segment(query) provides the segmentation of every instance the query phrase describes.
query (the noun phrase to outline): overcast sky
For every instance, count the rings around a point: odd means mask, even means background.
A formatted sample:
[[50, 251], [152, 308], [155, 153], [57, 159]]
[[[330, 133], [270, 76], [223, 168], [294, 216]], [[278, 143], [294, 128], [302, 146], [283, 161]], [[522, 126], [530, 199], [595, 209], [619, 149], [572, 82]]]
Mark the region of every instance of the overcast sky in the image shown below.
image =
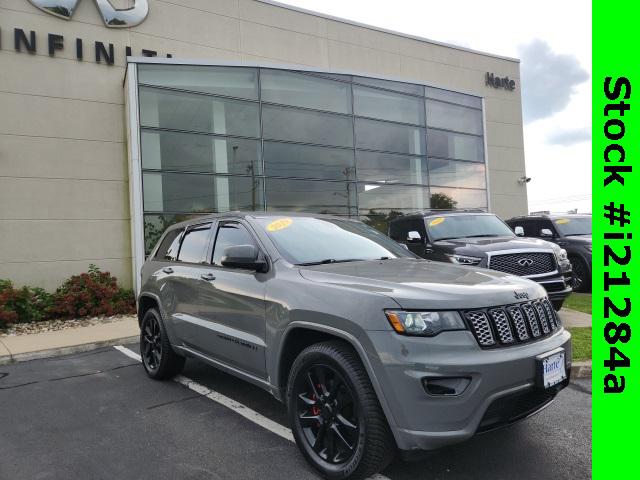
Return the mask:
[[453, 0], [447, 2], [415, 0], [285, 0], [291, 5], [380, 27], [501, 55], [520, 58], [521, 64], [525, 151], [527, 175], [533, 178], [528, 185], [529, 209], [562, 212], [576, 207], [581, 212], [591, 212], [591, 2], [567, 0], [524, 2]]

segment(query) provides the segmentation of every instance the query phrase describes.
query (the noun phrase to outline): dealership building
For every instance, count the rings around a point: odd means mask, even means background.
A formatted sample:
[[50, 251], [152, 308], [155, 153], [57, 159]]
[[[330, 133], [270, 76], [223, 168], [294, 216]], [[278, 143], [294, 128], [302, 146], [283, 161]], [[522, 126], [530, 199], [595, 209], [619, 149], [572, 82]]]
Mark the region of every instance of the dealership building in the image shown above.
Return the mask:
[[390, 218], [425, 208], [481, 208], [505, 217], [527, 213], [519, 61], [385, 30], [264, 0], [4, 0], [0, 5], [0, 279], [54, 289], [71, 274], [85, 271], [92, 263], [115, 274], [125, 286], [136, 286], [136, 272], [159, 235], [169, 224], [195, 215], [232, 210], [305, 211], [356, 217], [384, 231]]

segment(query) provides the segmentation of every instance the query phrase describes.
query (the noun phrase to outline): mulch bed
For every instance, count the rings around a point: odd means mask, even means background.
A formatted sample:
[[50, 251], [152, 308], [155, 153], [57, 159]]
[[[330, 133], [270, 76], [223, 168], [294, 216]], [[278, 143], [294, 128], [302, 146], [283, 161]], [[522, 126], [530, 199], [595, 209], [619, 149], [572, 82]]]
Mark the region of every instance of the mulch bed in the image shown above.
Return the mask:
[[39, 322], [27, 323], [21, 323], [9, 325], [5, 330], [0, 330], [0, 337], [12, 336], [46, 332], [62, 330], [72, 328], [83, 327], [110, 323], [121, 320], [134, 317], [133, 315], [115, 315], [108, 317], [88, 317], [76, 319], [62, 319], [48, 320]]

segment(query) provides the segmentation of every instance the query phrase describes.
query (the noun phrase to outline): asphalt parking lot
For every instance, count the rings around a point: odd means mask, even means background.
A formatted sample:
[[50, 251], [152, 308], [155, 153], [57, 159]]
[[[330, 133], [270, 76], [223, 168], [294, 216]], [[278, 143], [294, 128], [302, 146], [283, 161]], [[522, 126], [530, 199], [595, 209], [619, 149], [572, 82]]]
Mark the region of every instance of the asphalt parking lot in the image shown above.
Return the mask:
[[[158, 382], [148, 379], [138, 361], [113, 348], [108, 347], [86, 353], [0, 366], [0, 480], [37, 479], [316, 479], [293, 443], [246, 417], [253, 410], [269, 421], [287, 427], [286, 413], [283, 406], [262, 390], [194, 361], [188, 361], [182, 376], [197, 382], [200, 387], [190, 389], [175, 381]], [[591, 380], [577, 380], [560, 394], [555, 403], [536, 416], [512, 427], [478, 436], [466, 443], [438, 451], [421, 461], [408, 463], [397, 460], [382, 473], [390, 480], [481, 479], [591, 479]], [[235, 411], [203, 395], [201, 385], [218, 393], [235, 405]]]

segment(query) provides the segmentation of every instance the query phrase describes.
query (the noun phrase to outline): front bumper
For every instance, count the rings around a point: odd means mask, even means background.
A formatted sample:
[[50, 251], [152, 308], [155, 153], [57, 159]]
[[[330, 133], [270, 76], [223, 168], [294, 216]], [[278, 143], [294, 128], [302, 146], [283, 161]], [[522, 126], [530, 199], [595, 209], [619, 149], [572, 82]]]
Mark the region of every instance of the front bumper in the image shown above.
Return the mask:
[[[405, 451], [430, 450], [466, 440], [477, 433], [502, 426], [524, 418], [550, 402], [532, 403], [532, 408], [513, 408], [514, 404], [508, 399], [525, 398], [529, 392], [539, 392], [535, 386], [537, 356], [561, 347], [565, 350], [565, 369], [571, 370], [571, 338], [568, 331], [560, 328], [556, 333], [541, 340], [516, 346], [482, 350], [470, 331], [445, 332], [431, 338], [402, 336], [392, 332], [368, 332], [382, 366], [378, 379], [389, 410], [387, 414], [399, 449]], [[421, 381], [426, 377], [464, 377], [472, 379], [469, 385], [461, 394], [454, 396], [435, 396], [427, 394]], [[564, 385], [560, 385], [551, 396], [550, 401]]]
[[573, 272], [570, 270], [564, 272], [560, 272], [550, 277], [531, 278], [531, 280], [535, 281], [544, 287], [550, 300], [555, 301], [559, 301], [563, 300], [573, 291], [572, 284]]

